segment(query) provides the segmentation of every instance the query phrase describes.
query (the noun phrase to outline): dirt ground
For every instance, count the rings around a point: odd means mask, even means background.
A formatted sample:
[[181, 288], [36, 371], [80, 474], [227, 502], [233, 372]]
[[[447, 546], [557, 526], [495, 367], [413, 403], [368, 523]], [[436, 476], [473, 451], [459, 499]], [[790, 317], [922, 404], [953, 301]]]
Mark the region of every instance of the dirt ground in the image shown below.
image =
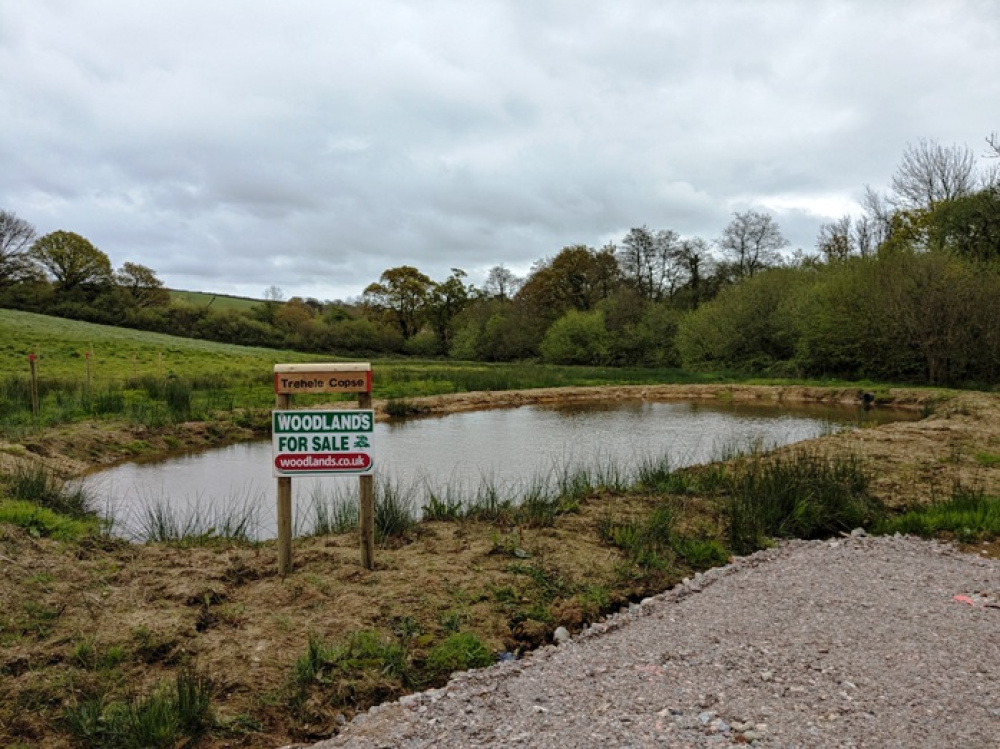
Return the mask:
[[[458, 627], [474, 632], [495, 652], [527, 649], [548, 639], [556, 625], [574, 629], [627, 601], [667, 588], [687, 572], [681, 568], [646, 577], [630, 574], [619, 552], [599, 542], [597, 528], [602, 519], [638, 513], [657, 500], [635, 495], [594, 494], [583, 502], [579, 512], [559, 516], [554, 527], [533, 529], [464, 522], [424, 522], [404, 541], [378, 551], [375, 571], [362, 569], [355, 535], [296, 539], [293, 574], [278, 576], [274, 544], [189, 546], [135, 545], [113, 540], [61, 544], [0, 525], [0, 745], [72, 746], [59, 721], [66, 706], [99, 693], [143, 692], [170, 678], [181, 664], [192, 664], [216, 681], [215, 713], [220, 728], [200, 746], [275, 746], [332, 735], [339, 723], [367, 705], [364, 698], [333, 705], [318, 692], [297, 700], [291, 676], [311, 637], [335, 643], [348, 632], [369, 627], [413, 630], [417, 650]], [[862, 455], [873, 469], [876, 493], [892, 507], [944, 497], [956, 483], [1000, 493], [1000, 446], [1000, 395], [936, 390], [890, 390], [874, 393], [877, 405], [919, 410], [925, 418], [822, 437], [811, 448]], [[109, 423], [63, 427], [20, 444], [0, 443], [2, 470], [25, 458], [38, 459], [70, 476], [118, 458], [139, 440], [145, 453], [181, 443], [185, 446], [216, 444], [253, 436], [235, 427], [186, 424], [157, 435]], [[594, 398], [858, 403], [859, 390], [794, 387], [712, 386], [646, 387], [576, 388], [440, 396], [411, 401], [411, 406], [427, 414]], [[541, 604], [548, 614], [534, 618], [526, 613]], [[973, 551], [996, 553], [996, 544]]]

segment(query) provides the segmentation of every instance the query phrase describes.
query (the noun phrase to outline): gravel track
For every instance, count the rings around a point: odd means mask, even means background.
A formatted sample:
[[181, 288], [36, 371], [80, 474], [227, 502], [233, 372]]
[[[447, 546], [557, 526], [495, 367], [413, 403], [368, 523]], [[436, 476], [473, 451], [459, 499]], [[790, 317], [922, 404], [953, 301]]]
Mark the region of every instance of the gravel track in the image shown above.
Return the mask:
[[957, 552], [946, 545], [905, 537], [877, 538], [855, 536], [828, 541], [787, 543], [708, 572], [597, 624], [562, 645], [543, 648], [525, 659], [454, 676], [446, 688], [409, 696], [359, 716], [336, 737], [314, 745], [314, 749], [401, 747], [709, 747], [742, 744], [770, 747], [1000, 747], [1000, 562]]

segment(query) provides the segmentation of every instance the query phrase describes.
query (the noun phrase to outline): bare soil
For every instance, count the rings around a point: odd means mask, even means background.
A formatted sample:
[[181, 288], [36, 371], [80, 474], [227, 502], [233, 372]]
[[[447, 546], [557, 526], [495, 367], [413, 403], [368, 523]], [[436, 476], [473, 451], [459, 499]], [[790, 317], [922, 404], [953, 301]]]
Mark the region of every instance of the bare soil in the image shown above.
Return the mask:
[[[682, 569], [641, 575], [627, 569], [619, 552], [601, 543], [596, 529], [603, 518], [641, 513], [657, 502], [655, 496], [596, 494], [584, 500], [579, 513], [559, 516], [554, 527], [533, 529], [470, 523], [422, 523], [410, 537], [378, 552], [375, 571], [363, 570], [355, 536], [331, 536], [296, 540], [294, 573], [278, 576], [273, 544], [178, 547], [105, 541], [63, 544], [0, 525], [0, 745], [72, 746], [58, 719], [65, 707], [102, 689], [143, 691], [171, 678], [181, 664], [191, 663], [217, 681], [216, 711], [220, 729], [201, 746], [277, 746], [332, 736], [344, 721], [370, 707], [365, 698], [333, 705], [318, 694], [293, 706], [291, 678], [295, 661], [304, 654], [310, 635], [334, 643], [350, 631], [372, 626], [388, 631], [410, 620], [430, 642], [442, 638], [458, 623], [496, 651], [528, 650], [551, 640], [552, 631], [561, 624], [574, 632], [627, 603], [665, 590], [693, 571]], [[945, 496], [956, 482], [1000, 493], [1000, 467], [981, 457], [1000, 453], [1000, 395], [930, 390], [893, 390], [875, 394], [881, 404], [922, 410], [927, 418], [823, 437], [809, 447], [864, 456], [876, 474], [876, 493], [889, 504], [901, 505]], [[70, 476], [129, 454], [246, 439], [251, 432], [229, 425], [188, 424], [157, 433], [106, 423], [64, 427], [19, 444], [0, 444], [1, 469], [32, 456]], [[857, 402], [859, 391], [801, 388], [683, 386], [627, 388], [578, 388], [440, 396], [411, 402], [416, 408], [435, 413], [587, 398], [712, 399], [802, 402]], [[540, 591], [523, 572], [528, 565], [552, 581], [554, 590]], [[711, 509], [690, 499], [690, 516], [710, 515]], [[603, 611], [587, 591], [604, 590]], [[389, 688], [380, 698], [391, 701], [402, 693]], [[107, 666], [112, 653], [125, 654], [119, 664]], [[539, 619], [528, 615], [540, 605], [548, 613]]]

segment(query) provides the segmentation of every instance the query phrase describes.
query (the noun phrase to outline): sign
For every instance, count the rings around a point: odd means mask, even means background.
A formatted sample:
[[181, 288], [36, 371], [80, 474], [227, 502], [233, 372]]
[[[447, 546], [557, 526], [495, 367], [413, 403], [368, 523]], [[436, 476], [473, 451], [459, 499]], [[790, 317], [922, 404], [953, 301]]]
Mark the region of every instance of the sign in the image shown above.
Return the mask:
[[273, 471], [275, 476], [328, 475], [372, 475], [374, 471], [374, 458], [372, 446], [375, 419], [373, 410], [276, 410], [272, 412]]
[[329, 364], [294, 364], [274, 365], [274, 380], [275, 392], [279, 394], [314, 393], [366, 393], [372, 391], [372, 374], [370, 364], [364, 363], [354, 363], [348, 364], [333, 363]]

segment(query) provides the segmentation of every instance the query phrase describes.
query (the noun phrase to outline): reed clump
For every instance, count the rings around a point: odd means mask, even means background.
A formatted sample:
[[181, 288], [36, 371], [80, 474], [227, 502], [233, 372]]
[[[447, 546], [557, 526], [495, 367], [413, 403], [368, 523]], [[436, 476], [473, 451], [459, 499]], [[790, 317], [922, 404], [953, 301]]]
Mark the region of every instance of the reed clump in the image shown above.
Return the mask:
[[823, 538], [870, 524], [882, 514], [881, 506], [870, 492], [870, 476], [863, 462], [856, 456], [827, 456], [816, 453], [800, 451], [791, 454], [773, 456], [755, 455], [740, 460], [728, 471], [724, 489], [727, 496], [724, 505], [729, 525], [729, 546], [736, 554], [747, 554], [767, 546], [773, 538]]

